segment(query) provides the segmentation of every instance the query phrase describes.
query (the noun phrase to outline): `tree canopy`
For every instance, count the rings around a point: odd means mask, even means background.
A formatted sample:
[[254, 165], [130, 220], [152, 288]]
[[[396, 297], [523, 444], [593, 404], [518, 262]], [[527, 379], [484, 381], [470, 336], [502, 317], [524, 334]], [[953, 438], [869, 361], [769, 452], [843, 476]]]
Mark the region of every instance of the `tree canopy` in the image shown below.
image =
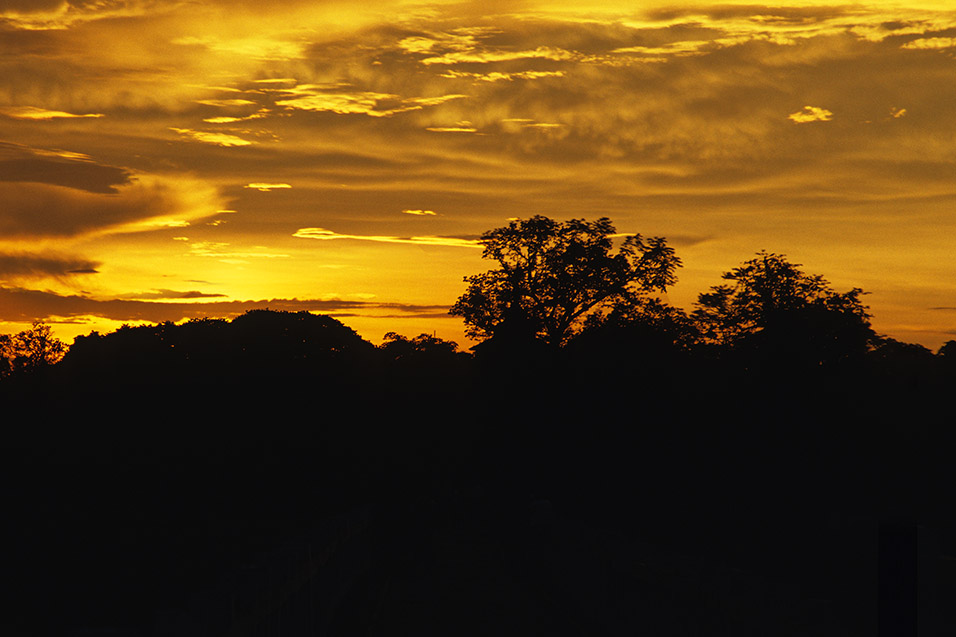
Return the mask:
[[784, 256], [763, 251], [740, 266], [721, 275], [728, 283], [712, 287], [710, 291], [699, 295], [692, 317], [704, 342], [730, 346], [751, 345], [778, 356], [782, 347], [824, 361], [864, 352], [877, 338], [871, 327], [868, 309], [861, 301], [863, 290], [857, 287], [842, 293], [834, 291], [822, 276], [803, 273], [798, 264], [790, 263]]
[[51, 326], [35, 322], [30, 329], [11, 335], [0, 335], [0, 378], [16, 373], [33, 371], [59, 362], [63, 357], [67, 349], [64, 343], [53, 335]]
[[449, 312], [463, 318], [469, 337], [482, 339], [503, 334], [537, 337], [552, 345], [563, 345], [582, 328], [586, 320], [624, 308], [640, 306], [650, 293], [664, 291], [676, 282], [676, 269], [682, 264], [673, 249], [660, 237], [644, 238], [639, 234], [624, 236], [615, 252], [614, 239], [619, 237], [608, 217], [591, 222], [577, 219], [561, 222], [539, 215], [526, 220], [513, 220], [506, 226], [484, 233], [479, 241], [484, 247], [483, 258], [497, 261], [498, 267], [483, 273], [465, 278], [468, 287]]

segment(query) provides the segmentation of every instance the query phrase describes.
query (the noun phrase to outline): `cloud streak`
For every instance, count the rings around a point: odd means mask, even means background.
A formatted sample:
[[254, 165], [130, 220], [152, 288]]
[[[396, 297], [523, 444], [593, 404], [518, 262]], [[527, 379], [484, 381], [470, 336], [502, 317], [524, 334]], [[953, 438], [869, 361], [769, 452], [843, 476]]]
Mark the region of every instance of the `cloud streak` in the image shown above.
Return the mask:
[[98, 317], [116, 321], [176, 322], [193, 318], [213, 317], [232, 318], [253, 309], [269, 309], [287, 311], [309, 311], [341, 316], [360, 311], [408, 317], [428, 317], [447, 314], [448, 305], [440, 305], [389, 303], [332, 299], [277, 299], [241, 301], [181, 302], [153, 301], [138, 299], [96, 299], [80, 295], [64, 295], [51, 292], [0, 286], [0, 322], [27, 322], [37, 319], [48, 320], [77, 319], [87, 317]]
[[823, 122], [831, 121], [833, 117], [833, 113], [826, 109], [808, 105], [801, 110], [790, 114], [787, 118], [796, 123]]
[[14, 119], [31, 120], [39, 120], [97, 118], [104, 117], [103, 113], [94, 113], [78, 114], [61, 111], [50, 110], [42, 108], [29, 106], [11, 106], [9, 107], [0, 107], [0, 114]]
[[293, 235], [293, 237], [326, 241], [331, 240], [349, 240], [420, 245], [425, 246], [459, 247], [470, 248], [482, 248], [476, 239], [463, 237], [433, 236], [416, 236], [406, 237], [367, 235], [343, 234], [321, 228], [300, 228]]
[[0, 209], [0, 237], [5, 240], [32, 238], [74, 237], [102, 232], [146, 230], [157, 227], [183, 225], [200, 218], [212, 216], [224, 206], [216, 190], [196, 180], [180, 178], [174, 179], [140, 175], [125, 183], [102, 189], [79, 189], [44, 183], [22, 182], [0, 182], [0, 197], [5, 203]]
[[50, 277], [68, 277], [85, 274], [97, 274], [100, 263], [79, 257], [44, 254], [16, 253], [0, 253], [0, 281], [16, 279], [34, 279]]

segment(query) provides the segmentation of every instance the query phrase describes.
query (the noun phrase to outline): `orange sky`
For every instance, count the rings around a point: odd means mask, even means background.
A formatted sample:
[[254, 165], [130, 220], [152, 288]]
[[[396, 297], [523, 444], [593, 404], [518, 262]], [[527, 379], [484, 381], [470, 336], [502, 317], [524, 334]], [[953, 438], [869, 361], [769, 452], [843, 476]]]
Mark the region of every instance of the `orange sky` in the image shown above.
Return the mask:
[[783, 254], [841, 290], [864, 288], [878, 332], [935, 349], [956, 334], [956, 11], [946, 2], [619, 2], [349, 2], [214, 0], [199, 3], [144, 0], [0, 0], [0, 332], [20, 331], [36, 318], [52, 324], [63, 339], [132, 322], [233, 315], [253, 307], [328, 312], [376, 343], [389, 330], [412, 336], [426, 331], [467, 344], [460, 319], [445, 314], [465, 286], [461, 278], [487, 268], [472, 240], [511, 218], [543, 214], [559, 219], [611, 217], [620, 232], [666, 236], [684, 262], [669, 300], [690, 311], [697, 294], [720, 282], [719, 276], [762, 249]]

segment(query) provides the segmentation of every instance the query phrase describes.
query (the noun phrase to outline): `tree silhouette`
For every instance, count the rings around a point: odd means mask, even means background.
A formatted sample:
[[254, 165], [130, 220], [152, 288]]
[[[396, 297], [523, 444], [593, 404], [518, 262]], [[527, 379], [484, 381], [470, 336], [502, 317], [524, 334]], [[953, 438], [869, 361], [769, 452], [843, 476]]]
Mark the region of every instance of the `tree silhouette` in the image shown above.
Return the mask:
[[34, 371], [55, 364], [62, 359], [66, 351], [66, 345], [53, 335], [50, 326], [35, 321], [31, 328], [20, 332], [14, 335], [0, 335], [0, 378], [16, 373]]
[[868, 309], [861, 301], [863, 289], [855, 288], [843, 293], [835, 292], [822, 276], [806, 274], [782, 255], [761, 251], [752, 259], [722, 276], [728, 283], [712, 287], [710, 292], [700, 294], [692, 316], [705, 342], [760, 352], [764, 355], [793, 359], [800, 358], [817, 365], [865, 352], [879, 340], [870, 326]]
[[617, 307], [639, 307], [648, 294], [655, 291], [663, 292], [677, 281], [675, 273], [681, 262], [663, 238], [643, 238], [638, 234], [625, 237], [617, 250], [613, 251], [614, 227], [606, 217], [592, 222], [576, 219], [560, 222], [539, 215], [526, 220], [512, 220], [508, 226], [485, 232], [480, 240], [484, 247], [483, 258], [496, 260], [500, 267], [464, 279], [469, 286], [449, 312], [464, 319], [468, 336], [481, 339], [504, 335], [513, 338], [536, 337], [554, 346], [563, 345], [578, 332], [589, 317], [608, 313]]
[[387, 358], [397, 362], [418, 359], [450, 360], [456, 357], [458, 353], [458, 345], [453, 341], [446, 340], [424, 333], [410, 339], [395, 332], [389, 332], [384, 335], [384, 341], [379, 347], [380, 351], [384, 353]]

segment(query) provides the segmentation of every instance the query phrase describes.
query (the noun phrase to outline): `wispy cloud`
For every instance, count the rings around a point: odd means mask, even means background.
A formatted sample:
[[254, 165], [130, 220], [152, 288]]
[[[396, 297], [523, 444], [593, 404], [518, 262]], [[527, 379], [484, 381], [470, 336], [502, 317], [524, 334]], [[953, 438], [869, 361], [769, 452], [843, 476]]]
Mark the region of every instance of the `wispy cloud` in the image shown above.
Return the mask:
[[176, 300], [195, 299], [222, 298], [226, 296], [225, 294], [215, 293], [206, 293], [198, 291], [179, 291], [167, 289], [159, 289], [148, 292], [132, 293], [124, 295], [118, 298], [125, 299], [148, 300], [158, 300], [167, 299]]
[[465, 63], [478, 63], [482, 64], [515, 60], [530, 59], [544, 59], [556, 61], [565, 61], [577, 59], [582, 56], [574, 52], [547, 46], [542, 46], [534, 49], [518, 51], [491, 50], [454, 51], [441, 55], [422, 59], [421, 63], [425, 65], [451, 65]]
[[352, 240], [434, 246], [478, 248], [482, 247], [476, 239], [456, 237], [428, 236], [413, 236], [409, 237], [343, 234], [322, 228], [302, 228], [294, 233], [293, 237], [321, 240]]
[[807, 105], [800, 111], [788, 115], [788, 118], [796, 123], [804, 123], [822, 121], [832, 121], [833, 113], [825, 108], [811, 106]]
[[932, 37], [930, 38], [919, 38], [903, 44], [901, 48], [910, 49], [941, 49], [956, 48], [956, 38], [952, 37]]
[[132, 172], [123, 168], [98, 163], [86, 154], [62, 150], [33, 148], [25, 146], [0, 142], [0, 182], [19, 182], [42, 183], [63, 186], [95, 193], [117, 193], [117, 187], [131, 182]]
[[234, 135], [216, 132], [199, 131], [190, 129], [172, 127], [169, 129], [182, 135], [203, 143], [226, 147], [239, 147], [251, 145], [253, 142]]
[[280, 259], [289, 258], [289, 254], [272, 251], [264, 247], [255, 247], [251, 249], [237, 250], [229, 242], [198, 241], [190, 243], [189, 254], [195, 256], [216, 258], [225, 261], [244, 261], [250, 259]]
[[82, 295], [64, 295], [53, 292], [0, 286], [0, 321], [15, 322], [27, 322], [38, 319], [45, 320], [86, 317], [100, 317], [116, 321], [174, 322], [192, 318], [216, 317], [231, 318], [253, 309], [268, 309], [284, 311], [314, 311], [341, 316], [356, 312], [373, 313], [387, 312], [390, 316], [413, 317], [447, 316], [448, 305], [414, 304], [370, 301], [356, 301], [337, 299], [317, 299], [275, 298], [258, 300], [204, 301], [200, 300], [177, 302], [173, 299], [151, 300], [124, 298], [100, 299]]
[[75, 119], [76, 118], [100, 118], [105, 116], [101, 113], [89, 113], [79, 114], [30, 106], [8, 106], [6, 107], [0, 107], [0, 114], [16, 119], [29, 120]]
[[0, 280], [5, 280], [29, 278], [65, 277], [83, 274], [97, 274], [100, 263], [83, 258], [46, 254], [14, 253], [0, 253]]
[[401, 211], [404, 215], [405, 214], [416, 216], [435, 216], [436, 214], [433, 210], [411, 209], [405, 209]]
[[205, 105], [221, 107], [248, 106], [257, 104], [253, 101], [244, 99], [212, 99], [210, 100], [197, 100], [197, 103]]
[[269, 192], [278, 189], [291, 189], [292, 185], [285, 183], [275, 183], [256, 182], [248, 184], [243, 188], [257, 190], [263, 192]]
[[464, 122], [459, 122], [454, 126], [440, 126], [426, 127], [426, 130], [432, 132], [468, 133], [475, 133], [479, 130], [473, 126], [471, 122], [463, 121]]
[[527, 71], [505, 72], [495, 71], [486, 73], [482, 73], [453, 70], [449, 70], [439, 76], [452, 79], [464, 78], [484, 82], [492, 82], [522, 80], [530, 80], [553, 77], [565, 77], [565, 71]]
[[42, 183], [0, 183], [0, 199], [4, 202], [0, 209], [0, 239], [63, 238], [121, 232], [132, 232], [187, 225], [190, 221], [215, 215], [223, 203], [216, 189], [199, 180], [180, 176], [173, 178], [138, 173], [126, 183], [117, 184], [112, 190], [89, 191]]
[[397, 114], [440, 105], [446, 102], [467, 97], [463, 94], [451, 94], [429, 97], [412, 97], [404, 98], [396, 94], [367, 91], [342, 91], [340, 87], [332, 87], [306, 84], [289, 89], [282, 89], [283, 93], [294, 95], [292, 98], [276, 100], [276, 105], [290, 109], [310, 111], [322, 111], [340, 114], [362, 114], [374, 117], [389, 117]]
[[291, 40], [279, 34], [263, 33], [250, 37], [235, 36], [230, 37], [211, 35], [201, 37], [193, 36], [186, 36], [173, 39], [172, 44], [189, 47], [200, 47], [219, 54], [241, 56], [257, 60], [272, 61], [292, 60], [304, 57], [305, 42], [298, 40]]

